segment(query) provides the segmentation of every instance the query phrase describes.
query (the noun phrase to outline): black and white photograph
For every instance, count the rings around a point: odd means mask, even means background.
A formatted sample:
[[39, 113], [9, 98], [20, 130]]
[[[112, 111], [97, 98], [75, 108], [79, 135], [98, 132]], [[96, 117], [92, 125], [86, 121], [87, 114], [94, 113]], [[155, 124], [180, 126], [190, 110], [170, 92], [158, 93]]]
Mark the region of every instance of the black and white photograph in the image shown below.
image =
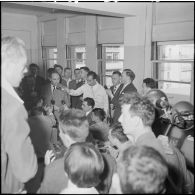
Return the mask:
[[115, 0], [93, 1], [76, 0], [64, 1], [1, 1], [1, 194], [194, 194], [194, 1], [119, 1]]

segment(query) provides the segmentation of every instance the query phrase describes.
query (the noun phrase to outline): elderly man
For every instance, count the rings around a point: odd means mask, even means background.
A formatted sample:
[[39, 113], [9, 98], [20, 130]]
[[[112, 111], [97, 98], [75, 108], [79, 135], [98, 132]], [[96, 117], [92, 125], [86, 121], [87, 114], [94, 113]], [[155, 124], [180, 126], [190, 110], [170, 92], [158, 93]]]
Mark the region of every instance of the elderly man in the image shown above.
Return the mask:
[[37, 159], [30, 139], [28, 135], [30, 131], [29, 126], [27, 122], [27, 113], [23, 105], [23, 102], [20, 98], [15, 91], [13, 87], [18, 87], [23, 77], [25, 72], [27, 71], [26, 67], [27, 57], [24, 42], [18, 38], [12, 37], [6, 37], [2, 39], [1, 45], [2, 73], [2, 85], [1, 83], [2, 91], [2, 109], [1, 142], [1, 193], [17, 193], [23, 189], [25, 183], [35, 175], [37, 170]]
[[66, 107], [64, 108], [70, 107], [70, 103], [68, 95], [66, 92], [61, 90], [62, 88], [62, 84], [60, 84], [60, 75], [55, 70], [51, 73], [50, 78], [51, 83], [48, 83], [42, 87], [42, 97], [44, 97], [44, 104], [48, 106], [53, 107], [53, 112], [56, 118], [58, 119], [59, 113], [60, 108]]

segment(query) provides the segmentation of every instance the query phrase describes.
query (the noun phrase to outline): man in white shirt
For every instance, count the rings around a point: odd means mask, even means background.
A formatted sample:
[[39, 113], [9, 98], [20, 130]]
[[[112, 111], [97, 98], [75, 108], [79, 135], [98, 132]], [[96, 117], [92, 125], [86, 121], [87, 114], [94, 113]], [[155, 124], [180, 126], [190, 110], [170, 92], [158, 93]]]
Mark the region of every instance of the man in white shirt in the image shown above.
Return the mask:
[[83, 94], [83, 99], [87, 97], [94, 99], [95, 103], [95, 108], [100, 108], [104, 109], [105, 112], [108, 113], [108, 97], [105, 90], [103, 86], [101, 85], [96, 81], [97, 75], [95, 72], [91, 71], [90, 70], [87, 76], [87, 83], [78, 88], [79, 89], [74, 90], [70, 90], [66, 88], [66, 90], [69, 94], [73, 96], [77, 96]]

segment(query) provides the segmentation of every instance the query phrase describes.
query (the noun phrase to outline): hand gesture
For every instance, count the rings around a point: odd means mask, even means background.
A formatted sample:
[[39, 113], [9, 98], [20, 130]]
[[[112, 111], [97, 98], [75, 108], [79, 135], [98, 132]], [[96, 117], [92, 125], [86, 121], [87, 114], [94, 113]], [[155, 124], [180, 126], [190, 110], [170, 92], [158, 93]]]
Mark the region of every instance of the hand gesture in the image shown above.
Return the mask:
[[48, 106], [46, 104], [43, 108], [48, 116], [49, 115], [52, 113], [52, 108], [53, 110], [52, 106]]
[[48, 165], [55, 160], [55, 155], [53, 151], [51, 150], [47, 150], [46, 155], [45, 153], [45, 158], [44, 159], [45, 165]]

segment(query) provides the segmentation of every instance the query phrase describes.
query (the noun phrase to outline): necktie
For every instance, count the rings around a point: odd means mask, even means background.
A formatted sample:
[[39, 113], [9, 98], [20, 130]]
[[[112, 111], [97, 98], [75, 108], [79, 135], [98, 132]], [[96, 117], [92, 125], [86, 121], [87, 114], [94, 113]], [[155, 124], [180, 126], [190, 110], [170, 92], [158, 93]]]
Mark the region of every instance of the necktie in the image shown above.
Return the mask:
[[113, 89], [113, 94], [115, 94], [117, 87], [115, 85]]

